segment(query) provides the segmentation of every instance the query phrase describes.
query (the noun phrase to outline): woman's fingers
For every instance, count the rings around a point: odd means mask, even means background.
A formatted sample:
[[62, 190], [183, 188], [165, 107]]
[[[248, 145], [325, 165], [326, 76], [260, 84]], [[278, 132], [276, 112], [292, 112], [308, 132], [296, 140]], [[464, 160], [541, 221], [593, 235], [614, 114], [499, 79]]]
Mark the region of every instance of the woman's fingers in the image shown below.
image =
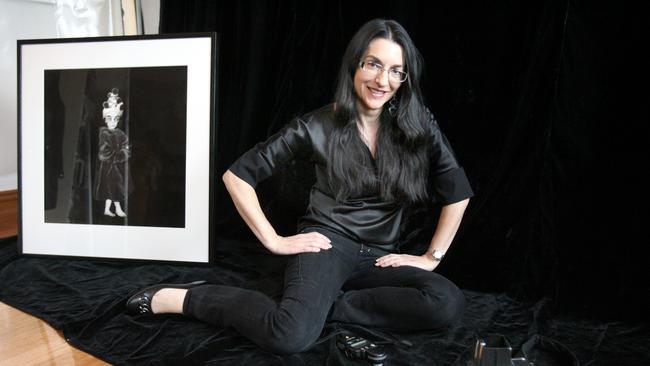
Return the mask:
[[331, 241], [325, 236], [319, 233], [315, 232], [309, 232], [311, 233], [299, 234], [295, 236], [295, 237], [299, 245], [308, 248], [316, 248], [326, 250], [331, 248]]
[[403, 259], [401, 255], [395, 255], [391, 254], [378, 258], [376, 262], [376, 265], [382, 267], [394, 267], [399, 266]]
[[284, 240], [285, 243], [280, 251], [280, 254], [295, 254], [305, 252], [319, 252], [322, 250], [327, 250], [331, 248], [331, 241], [325, 236], [319, 233], [313, 232], [308, 233], [298, 234], [293, 236], [285, 237]]
[[404, 265], [413, 265], [417, 263], [417, 257], [409, 255], [391, 254], [386, 256], [378, 258], [376, 262], [377, 266], [386, 267], [396, 267]]
[[391, 254], [378, 258], [376, 261], [376, 266], [381, 267], [391, 267], [410, 266], [420, 268], [429, 271], [433, 271], [436, 267], [438, 263], [427, 259], [423, 256], [417, 256], [402, 254]]

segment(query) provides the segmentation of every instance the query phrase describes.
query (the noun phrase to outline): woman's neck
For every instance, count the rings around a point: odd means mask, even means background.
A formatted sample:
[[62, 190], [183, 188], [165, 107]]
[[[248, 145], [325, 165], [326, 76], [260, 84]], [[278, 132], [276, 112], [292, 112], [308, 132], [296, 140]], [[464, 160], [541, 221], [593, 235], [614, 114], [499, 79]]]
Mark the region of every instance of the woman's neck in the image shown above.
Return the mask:
[[377, 134], [379, 127], [379, 117], [380, 113], [376, 113], [370, 114], [359, 111], [359, 120], [357, 124], [358, 128], [359, 134], [362, 140], [368, 148], [372, 156], [375, 157], [376, 155], [376, 148]]
[[376, 127], [378, 124], [380, 115], [382, 110], [368, 110], [358, 106], [359, 123], [364, 127]]

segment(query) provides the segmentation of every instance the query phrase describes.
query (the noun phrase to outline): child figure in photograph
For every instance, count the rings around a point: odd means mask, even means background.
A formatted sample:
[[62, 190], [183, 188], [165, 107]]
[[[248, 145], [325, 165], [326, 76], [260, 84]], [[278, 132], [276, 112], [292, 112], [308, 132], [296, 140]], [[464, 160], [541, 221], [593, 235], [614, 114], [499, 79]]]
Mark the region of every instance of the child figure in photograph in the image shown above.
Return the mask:
[[[112, 217], [118, 216], [123, 217], [127, 216], [120, 202], [124, 202], [132, 187], [128, 166], [130, 155], [128, 136], [117, 127], [123, 112], [123, 103], [117, 88], [113, 88], [107, 95], [107, 100], [103, 102], [102, 114], [106, 126], [100, 128], [99, 134], [98, 163], [95, 188], [95, 200], [105, 201], [104, 210], [104, 215]], [[115, 207], [115, 214], [110, 210], [113, 203]]]

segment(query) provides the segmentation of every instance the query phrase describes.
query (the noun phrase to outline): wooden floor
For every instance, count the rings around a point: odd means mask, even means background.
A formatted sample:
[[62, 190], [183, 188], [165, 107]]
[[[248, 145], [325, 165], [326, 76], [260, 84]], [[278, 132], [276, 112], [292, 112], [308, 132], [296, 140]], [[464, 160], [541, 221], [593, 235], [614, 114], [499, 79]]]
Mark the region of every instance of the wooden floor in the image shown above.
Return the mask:
[[108, 364], [90, 355], [72, 347], [67, 343], [61, 333], [56, 331], [46, 323], [37, 318], [13, 308], [0, 302], [0, 365], [5, 366], [50, 365], [108, 365]]
[[[87, 365], [91, 366], [108, 364], [69, 345], [61, 334], [39, 319], [0, 302], [0, 366], [55, 365]], [[17, 227], [16, 191], [0, 191], [0, 238], [16, 235]]]

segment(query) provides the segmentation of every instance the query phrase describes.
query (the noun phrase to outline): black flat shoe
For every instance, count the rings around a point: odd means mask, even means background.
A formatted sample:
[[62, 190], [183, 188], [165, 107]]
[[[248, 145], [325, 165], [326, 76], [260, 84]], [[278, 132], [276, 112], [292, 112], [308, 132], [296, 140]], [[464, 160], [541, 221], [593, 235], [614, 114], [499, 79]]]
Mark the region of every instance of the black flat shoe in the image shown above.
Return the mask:
[[196, 281], [191, 283], [179, 284], [160, 284], [151, 286], [144, 289], [131, 296], [126, 303], [126, 312], [130, 314], [153, 314], [151, 307], [151, 302], [154, 295], [160, 290], [166, 288], [183, 289], [187, 289], [208, 283], [205, 281]]

